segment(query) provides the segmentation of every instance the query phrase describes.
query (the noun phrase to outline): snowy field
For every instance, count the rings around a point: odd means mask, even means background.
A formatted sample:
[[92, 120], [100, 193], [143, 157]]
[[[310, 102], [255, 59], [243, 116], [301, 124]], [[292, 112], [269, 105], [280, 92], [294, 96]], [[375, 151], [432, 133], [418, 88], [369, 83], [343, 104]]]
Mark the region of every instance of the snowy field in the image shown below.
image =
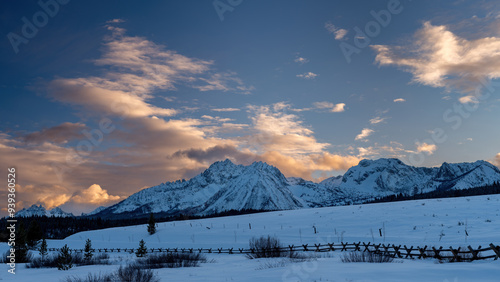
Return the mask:
[[[219, 218], [159, 223], [156, 234], [149, 236], [145, 225], [116, 228], [77, 233], [63, 240], [48, 240], [48, 246], [58, 248], [66, 244], [71, 248], [83, 248], [86, 239], [90, 237], [94, 248], [137, 248], [139, 240], [144, 239], [148, 248], [248, 248], [248, 242], [251, 237], [265, 235], [275, 235], [285, 245], [349, 242], [369, 242], [407, 245], [457, 247], [470, 245], [475, 248], [479, 245], [486, 247], [491, 243], [500, 245], [500, 195], [490, 195], [464, 198], [438, 199], [364, 205], [272, 212]], [[451, 281], [500, 281], [500, 260], [477, 261], [470, 263], [451, 263], [441, 264], [432, 259], [422, 260], [410, 260], [400, 259], [393, 263], [381, 264], [359, 263], [343, 263], [339, 260], [342, 253], [338, 252], [323, 253], [313, 260], [304, 262], [292, 262], [282, 259], [264, 259], [250, 260], [239, 254], [211, 254], [207, 256], [210, 263], [203, 263], [200, 267], [192, 268], [155, 270], [163, 281]], [[113, 272], [119, 265], [135, 259], [134, 255], [112, 253], [111, 258], [113, 265], [75, 267], [68, 271], [59, 271], [55, 269], [25, 269], [23, 265], [19, 265], [15, 276], [7, 273], [7, 264], [0, 267], [0, 280], [5, 281], [60, 281], [69, 275], [84, 276], [89, 272], [96, 273]], [[3, 254], [7, 249], [6, 244], [1, 243], [0, 250]]]

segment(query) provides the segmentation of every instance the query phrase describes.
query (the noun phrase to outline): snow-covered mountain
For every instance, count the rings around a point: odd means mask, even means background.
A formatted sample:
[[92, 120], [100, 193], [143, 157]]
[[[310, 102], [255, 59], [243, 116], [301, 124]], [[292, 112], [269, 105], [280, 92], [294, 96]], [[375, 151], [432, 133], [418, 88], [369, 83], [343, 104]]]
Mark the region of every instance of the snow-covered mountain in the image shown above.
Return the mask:
[[139, 191], [126, 199], [104, 210], [100, 214], [141, 213], [158, 213], [173, 214], [187, 212], [191, 214], [208, 214], [231, 210], [255, 209], [260, 210], [273, 210], [294, 209], [304, 207], [304, 203], [292, 194], [288, 188], [289, 184], [287, 180], [277, 168], [258, 161], [248, 166], [236, 165], [229, 160], [225, 160], [213, 164], [201, 174], [187, 181], [178, 181], [165, 183]]
[[22, 209], [16, 213], [16, 217], [21, 217], [40, 216], [44, 216], [51, 217], [49, 216], [60, 217], [72, 217], [75, 216], [71, 213], [64, 212], [61, 208], [57, 207], [50, 210], [46, 210], [42, 205], [36, 206], [38, 205], [32, 205], [31, 207]]
[[[460, 189], [464, 189], [487, 185], [500, 181], [500, 171], [497, 167], [486, 161], [479, 161], [472, 163], [458, 163], [454, 164], [444, 163], [439, 167], [430, 168], [409, 166], [397, 159], [380, 159], [376, 160], [362, 160], [358, 165], [351, 168], [344, 174], [340, 183], [322, 181], [329, 187], [333, 187], [338, 188], [353, 197], [358, 196], [381, 196], [399, 193], [408, 194], [412, 194], [426, 192], [435, 190]], [[329, 186], [328, 183], [334, 183]]]
[[500, 170], [488, 162], [480, 161], [472, 163], [444, 164], [440, 167], [429, 168], [409, 166], [396, 159], [379, 159], [377, 160], [362, 160], [358, 165], [351, 168], [342, 176], [329, 178], [317, 183], [294, 177], [286, 178], [277, 168], [262, 162], [257, 162], [247, 166], [237, 165], [228, 160], [213, 163], [207, 170], [191, 179], [165, 183], [139, 191], [121, 202], [97, 212], [98, 216], [121, 216], [142, 215], [153, 213], [160, 213], [164, 215], [189, 214], [203, 215], [217, 213], [230, 210], [280, 210], [339, 205], [362, 202], [376, 197], [399, 193], [410, 194], [432, 191], [438, 189], [466, 189], [500, 182]]
[[98, 213], [107, 208], [108, 207], [103, 206], [99, 206], [99, 207], [88, 213], [82, 213], [81, 216], [89, 216], [94, 215]]
[[288, 188], [296, 198], [300, 199], [305, 207], [320, 207], [342, 205], [352, 203], [351, 199], [347, 197], [346, 193], [338, 188], [335, 184], [337, 182], [334, 177], [328, 179], [334, 179], [325, 182], [317, 183], [299, 178], [291, 177], [287, 179], [289, 184]]

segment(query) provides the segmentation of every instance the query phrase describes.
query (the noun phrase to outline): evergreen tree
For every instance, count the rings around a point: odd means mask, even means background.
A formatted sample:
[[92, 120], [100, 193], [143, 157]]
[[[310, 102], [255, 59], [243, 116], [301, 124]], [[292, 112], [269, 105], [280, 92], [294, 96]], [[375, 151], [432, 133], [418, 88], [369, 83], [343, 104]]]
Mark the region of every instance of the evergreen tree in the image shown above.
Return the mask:
[[44, 238], [43, 236], [42, 241], [38, 250], [39, 250], [39, 253], [41, 257], [43, 263], [45, 257], [48, 253], [47, 248], [47, 243], [45, 237]]
[[144, 240], [141, 240], [139, 244], [139, 248], [137, 249], [136, 254], [137, 257], [141, 257], [145, 256], [147, 252], [147, 248], [146, 248]]
[[149, 234], [152, 235], [156, 233], [156, 225], [155, 220], [152, 212], [150, 215], [150, 216], [147, 229]]
[[57, 266], [58, 270], [69, 270], [73, 265], [72, 261], [72, 257], [70, 253], [69, 247], [66, 245], [65, 245], [60, 249], [58, 257]]
[[42, 239], [43, 235], [42, 229], [36, 220], [32, 220], [28, 228], [28, 230], [26, 234], [26, 241], [29, 248], [33, 248], [37, 245], [38, 241]]
[[23, 222], [21, 221], [18, 231], [16, 235], [16, 241], [15, 250], [16, 262], [21, 263], [27, 262], [28, 258], [28, 247], [26, 243], [26, 232], [25, 227]]
[[86, 261], [90, 261], [92, 259], [93, 255], [93, 251], [91, 241], [90, 239], [87, 239], [85, 245], [84, 252], [84, 258]]

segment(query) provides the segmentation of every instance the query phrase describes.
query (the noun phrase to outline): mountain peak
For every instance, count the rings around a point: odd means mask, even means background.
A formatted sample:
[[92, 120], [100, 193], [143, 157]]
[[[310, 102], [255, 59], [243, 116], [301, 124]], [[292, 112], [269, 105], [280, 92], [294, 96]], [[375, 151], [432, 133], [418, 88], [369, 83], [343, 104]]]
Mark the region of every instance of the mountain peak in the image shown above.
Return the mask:
[[37, 206], [38, 205], [34, 204], [28, 208], [24, 208], [16, 213], [16, 216], [19, 217], [41, 216], [49, 216], [62, 217], [66, 217], [75, 216], [71, 213], [68, 213], [63, 211], [60, 207], [56, 207], [50, 210], [46, 210], [41, 204]]
[[236, 166], [231, 160], [227, 159], [223, 160], [225, 161], [217, 161], [210, 165], [208, 169], [206, 170], [218, 170], [232, 168], [235, 166]]
[[318, 207], [361, 202], [377, 197], [399, 193], [408, 194], [421, 193], [441, 189], [464, 189], [487, 185], [500, 180], [500, 171], [484, 161], [454, 164], [443, 163], [442, 167], [416, 167], [407, 165], [395, 158], [383, 158], [374, 160], [364, 159], [356, 166], [350, 168], [344, 175], [329, 178], [317, 183], [293, 177], [285, 178], [278, 168], [261, 161], [255, 162], [247, 166], [235, 164], [228, 159], [214, 163], [202, 173], [185, 182], [170, 182], [142, 190], [132, 195], [123, 201], [101, 211], [97, 214], [107, 216], [118, 216], [123, 213], [142, 215], [152, 212], [156, 213], [161, 212], [168, 214], [189, 213], [203, 215], [230, 210], [243, 210], [247, 209], [268, 210], [292, 209], [306, 207]]

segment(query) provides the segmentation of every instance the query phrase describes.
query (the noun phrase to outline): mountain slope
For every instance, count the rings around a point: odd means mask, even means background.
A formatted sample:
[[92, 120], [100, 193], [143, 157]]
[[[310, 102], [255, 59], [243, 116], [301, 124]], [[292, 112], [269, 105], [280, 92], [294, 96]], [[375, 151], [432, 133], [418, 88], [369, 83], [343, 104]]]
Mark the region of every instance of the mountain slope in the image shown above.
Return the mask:
[[21, 217], [40, 216], [44, 216], [51, 217], [49, 216], [60, 217], [72, 217], [75, 216], [71, 213], [64, 212], [63, 210], [58, 207], [55, 208], [50, 210], [46, 210], [42, 205], [36, 206], [38, 205], [32, 205], [32, 206], [28, 208], [24, 208], [16, 213], [16, 217]]
[[256, 162], [249, 166], [244, 168], [241, 174], [227, 182], [216, 194], [211, 197], [203, 207], [203, 214], [210, 214], [232, 209], [237, 210], [253, 209], [260, 210], [277, 210], [301, 208], [304, 205], [287, 189], [288, 183], [286, 179], [278, 169], [261, 162]]
[[238, 210], [248, 209], [263, 210], [270, 210], [293, 209], [303, 207], [303, 203], [291, 194], [287, 188], [288, 182], [278, 169], [261, 162], [246, 166], [233, 164], [229, 159], [213, 164], [201, 174], [187, 181], [168, 182], [163, 184], [139, 191], [128, 198], [102, 211], [97, 215], [112, 214], [119, 214], [124, 212], [141, 213], [156, 213], [175, 214], [186, 212], [197, 214], [209, 214], [233, 209]]
[[377, 160], [362, 160], [358, 165], [351, 168], [345, 173], [340, 184], [332, 187], [337, 187], [354, 197], [357, 195], [372, 196], [381, 196], [399, 193], [410, 194], [432, 191], [438, 189], [464, 189], [493, 184], [500, 180], [500, 170], [490, 163], [483, 161], [479, 161], [472, 163], [460, 163], [454, 164], [444, 163], [439, 167], [430, 168], [409, 166], [396, 159], [379, 159]]
[[378, 197], [400, 193], [409, 195], [441, 189], [466, 189], [491, 184], [500, 180], [500, 170], [488, 162], [482, 161], [471, 163], [447, 164], [433, 168], [409, 166], [396, 159], [380, 159], [376, 160], [362, 160], [358, 165], [351, 168], [342, 176], [329, 178], [317, 183], [294, 177], [287, 178], [276, 168], [260, 161], [248, 166], [237, 165], [228, 160], [216, 162], [203, 172], [192, 179], [165, 183], [139, 191], [126, 199], [97, 213], [96, 216], [126, 216], [139, 215], [143, 216], [150, 213], [160, 213], [164, 216], [182, 214], [207, 215], [232, 210], [280, 210], [341, 205], [363, 202]]

